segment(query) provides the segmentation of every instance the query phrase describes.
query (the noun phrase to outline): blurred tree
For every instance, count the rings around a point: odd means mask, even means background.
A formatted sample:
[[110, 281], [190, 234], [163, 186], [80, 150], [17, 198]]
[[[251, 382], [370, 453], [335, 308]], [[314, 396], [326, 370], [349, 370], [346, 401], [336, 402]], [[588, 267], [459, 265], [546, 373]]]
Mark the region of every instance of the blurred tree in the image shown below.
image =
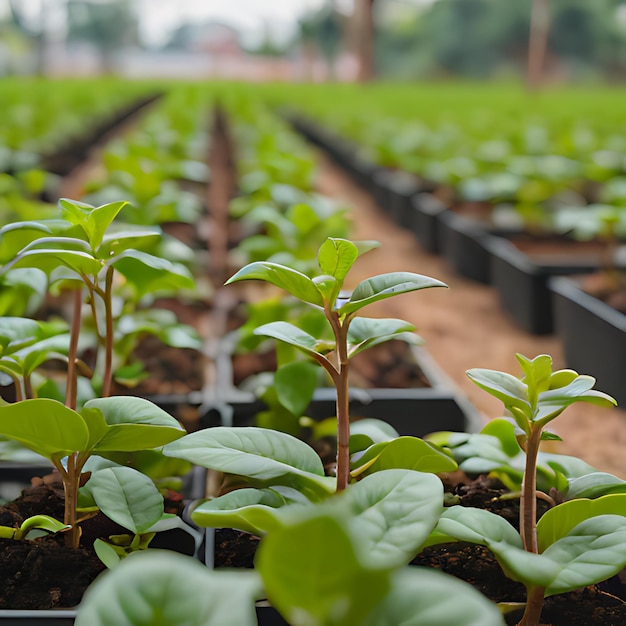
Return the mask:
[[345, 34], [345, 17], [335, 9], [334, 2], [330, 0], [319, 10], [306, 15], [299, 21], [299, 37], [304, 49], [304, 55], [310, 59], [315, 55], [315, 51], [319, 52], [326, 61], [330, 78], [335, 77], [335, 63], [344, 44]]
[[358, 63], [358, 78], [359, 82], [366, 82], [372, 80], [375, 74], [375, 31], [374, 8], [375, 0], [355, 0], [353, 19], [356, 23], [355, 34]]
[[96, 47], [100, 54], [103, 70], [108, 73], [113, 70], [114, 54], [119, 50], [139, 43], [138, 24], [138, 19], [135, 11], [134, 0], [110, 0], [106, 2], [95, 2], [83, 0], [68, 0], [68, 42], [79, 41], [87, 42]]
[[[475, 78], [489, 77], [498, 72], [515, 70], [518, 74], [525, 74], [528, 61], [529, 38], [532, 0], [517, 0], [513, 2], [498, 0], [438, 0], [424, 10], [415, 9], [411, 15], [403, 14], [400, 20], [380, 20], [377, 34], [377, 63], [382, 74], [403, 72], [403, 76], [456, 75]], [[587, 75], [596, 72], [624, 77], [626, 70], [626, 25], [615, 17], [621, 11], [626, 12], [626, 0], [548, 0], [550, 28], [546, 44], [545, 68], [553, 74]], [[381, 8], [394, 4], [395, 0], [381, 3]]]

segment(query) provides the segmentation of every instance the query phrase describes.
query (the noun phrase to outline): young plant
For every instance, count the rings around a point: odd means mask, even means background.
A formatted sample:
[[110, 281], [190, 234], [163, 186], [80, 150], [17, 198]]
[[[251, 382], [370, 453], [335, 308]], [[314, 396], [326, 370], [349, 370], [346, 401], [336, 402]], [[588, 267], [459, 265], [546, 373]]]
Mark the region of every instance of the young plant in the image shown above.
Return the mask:
[[615, 405], [613, 398], [593, 389], [596, 380], [571, 370], [552, 371], [552, 359], [544, 354], [531, 360], [518, 354], [518, 361], [524, 373], [521, 379], [504, 372], [481, 369], [468, 370], [468, 375], [473, 382], [502, 401], [518, 427], [517, 438], [526, 455], [521, 497], [519, 533], [504, 519], [487, 511], [459, 506], [450, 507], [443, 515], [426, 545], [455, 540], [485, 545], [493, 552], [507, 576], [524, 584], [527, 589], [527, 600], [520, 626], [533, 626], [538, 624], [545, 596], [562, 593], [603, 580], [618, 572], [626, 563], [626, 495], [621, 493], [601, 497], [595, 500], [572, 500], [555, 506], [536, 523], [537, 461], [541, 440], [556, 437], [544, 431], [545, 426], [573, 403], [585, 402], [606, 406]]
[[350, 431], [349, 408], [349, 362], [352, 357], [367, 348], [410, 333], [415, 329], [412, 325], [397, 319], [376, 319], [357, 317], [357, 313], [367, 305], [396, 295], [431, 287], [445, 287], [444, 283], [426, 276], [405, 272], [392, 273], [375, 276], [359, 283], [348, 297], [341, 293], [347, 274], [359, 255], [378, 246], [375, 242], [353, 242], [345, 239], [327, 238], [320, 248], [317, 259], [321, 274], [313, 278], [289, 267], [272, 262], [254, 262], [244, 267], [228, 280], [226, 284], [252, 279], [264, 280], [280, 287], [304, 302], [323, 311], [333, 333], [334, 341], [320, 341], [308, 333], [285, 321], [271, 322], [256, 329], [256, 334], [274, 338], [296, 347], [322, 366], [331, 378], [337, 394], [336, 402], [338, 427], [337, 438], [337, 491], [345, 490], [349, 479], [349, 443]]
[[[214, 626], [235, 622], [241, 626], [252, 626], [258, 624], [254, 602], [265, 597], [292, 626], [318, 626], [402, 624], [453, 626], [501, 626], [504, 622], [496, 606], [469, 585], [439, 572], [416, 567], [406, 567], [394, 560], [381, 559], [382, 549], [371, 552], [372, 542], [357, 542], [350, 525], [355, 514], [337, 498], [336, 507], [310, 508], [306, 514], [276, 528], [261, 541], [253, 571], [204, 570], [190, 559], [155, 551], [134, 555], [96, 581], [87, 593], [78, 611], [76, 626], [104, 626], [112, 622], [139, 625], [147, 620], [151, 623], [173, 623], [180, 620], [182, 605], [188, 622]], [[390, 550], [386, 536], [381, 545]], [[365, 523], [360, 530], [371, 528], [372, 524]], [[229, 598], [228, 608], [223, 603], [223, 597]], [[262, 613], [272, 609], [257, 607]], [[145, 602], [146, 595], [154, 601]]]
[[113, 229], [112, 222], [127, 203], [116, 202], [97, 207], [65, 199], [59, 201], [62, 212], [61, 219], [12, 224], [0, 229], [0, 240], [6, 252], [13, 255], [0, 272], [0, 276], [20, 268], [38, 268], [46, 273], [51, 283], [68, 280], [74, 291], [73, 315], [69, 345], [67, 399], [69, 405], [75, 407], [77, 346], [81, 325], [81, 311], [84, 287], [87, 291], [87, 300], [96, 323], [99, 341], [104, 353], [102, 372], [102, 396], [110, 396], [113, 377], [114, 316], [114, 288], [116, 271], [132, 286], [137, 297], [162, 289], [193, 287], [193, 281], [186, 268], [148, 252], [161, 237], [159, 230]]
[[201, 534], [184, 523], [178, 516], [165, 513], [163, 496], [152, 480], [147, 476], [131, 467], [119, 466], [112, 463], [110, 467], [104, 467], [94, 472], [80, 492], [80, 502], [81, 512], [100, 511], [129, 532], [112, 535], [107, 540], [99, 538], [94, 543], [94, 549], [105, 565], [110, 568], [118, 564], [120, 560], [137, 551], [147, 549], [158, 532], [171, 530], [178, 528], [188, 533], [197, 550], [202, 538]]
[[79, 410], [72, 409], [55, 400], [43, 398], [25, 400], [0, 407], [1, 434], [20, 443], [31, 450], [49, 460], [59, 472], [63, 483], [65, 497], [64, 524], [70, 527], [67, 536], [69, 546], [77, 547], [80, 539], [79, 517], [77, 513], [79, 488], [83, 477], [83, 467], [89, 458], [100, 453], [143, 450], [161, 446], [182, 436], [185, 431], [175, 419], [147, 400], [133, 397], [110, 397], [90, 400]]

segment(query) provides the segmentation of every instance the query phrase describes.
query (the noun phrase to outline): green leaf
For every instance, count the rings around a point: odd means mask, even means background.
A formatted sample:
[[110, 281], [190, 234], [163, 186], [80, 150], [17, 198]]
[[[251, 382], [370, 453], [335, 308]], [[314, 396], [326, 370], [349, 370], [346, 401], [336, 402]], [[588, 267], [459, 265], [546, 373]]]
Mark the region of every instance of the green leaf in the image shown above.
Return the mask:
[[470, 585], [456, 578], [430, 568], [408, 567], [392, 573], [390, 591], [368, 616], [363, 626], [504, 626], [504, 620], [497, 606]]
[[388, 571], [367, 568], [361, 563], [348, 533], [335, 517], [319, 515], [313, 518], [275, 530], [262, 539], [255, 560], [255, 567], [262, 577], [269, 600], [291, 625], [306, 625], [336, 626], [362, 623], [368, 614], [385, 595], [389, 588]]
[[78, 250], [38, 249], [33, 249], [25, 252], [16, 258], [15, 262], [10, 264], [13, 268], [32, 267], [40, 269], [50, 276], [52, 271], [59, 267], [64, 267], [71, 270], [78, 275], [83, 274], [93, 276], [97, 275], [102, 267], [101, 262], [88, 253]]
[[355, 473], [360, 473], [358, 468], [367, 465], [366, 474], [388, 469], [407, 469], [435, 473], [455, 471], [458, 467], [456, 461], [448, 454], [435, 445], [416, 437], [404, 436], [395, 439], [374, 444], [353, 464]]
[[463, 541], [487, 546], [495, 552], [494, 547], [506, 544], [523, 550], [522, 543], [519, 533], [504, 518], [484, 510], [471, 507], [465, 507], [456, 505], [446, 509], [440, 518], [435, 529], [423, 546], [435, 545], [452, 541]]
[[380, 275], [367, 279], [358, 284], [352, 293], [349, 301], [339, 309], [340, 314], [344, 315], [358, 310], [371, 303], [401, 294], [432, 287], [448, 287], [444, 283], [433, 278], [408, 272], [396, 272]]
[[59, 204], [62, 209], [64, 218], [73, 223], [81, 226], [85, 231], [93, 251], [97, 251], [101, 244], [106, 231], [122, 208], [123, 208], [129, 203], [125, 201], [115, 202], [96, 207], [84, 203], [63, 198], [59, 200]]
[[567, 489], [565, 495], [568, 499], [581, 498], [595, 498], [614, 493], [626, 493], [626, 481], [610, 474], [603, 472], [593, 472], [583, 476], [569, 479]]
[[150, 478], [138, 471], [128, 467], [111, 467], [94, 472], [86, 485], [99, 509], [108, 517], [134, 534], [140, 534], [145, 532], [162, 517], [164, 510], [163, 497]]
[[13, 352], [23, 346], [34, 342], [39, 338], [40, 328], [39, 322], [28, 318], [16, 317], [7, 317], [0, 318], [0, 348], [2, 348], [2, 352], [9, 351]]
[[49, 459], [65, 457], [74, 452], [84, 451], [88, 448], [89, 434], [85, 420], [76, 412], [55, 400], [41, 398], [31, 399], [0, 407], [0, 423], [2, 423], [2, 435], [15, 440], [37, 453]]
[[139, 250], [125, 250], [108, 261], [117, 271], [133, 284], [139, 296], [160, 291], [175, 291], [181, 289], [193, 289], [194, 281], [188, 269], [181, 265]]
[[366, 418], [353, 421], [350, 430], [350, 453], [353, 454], [364, 450], [375, 443], [392, 440], [399, 436], [398, 432], [387, 422], [373, 418]]
[[318, 253], [318, 263], [323, 273], [331, 276], [341, 283], [358, 257], [359, 253], [357, 246], [349, 240], [329, 237], [321, 246]]
[[467, 371], [467, 375], [475, 384], [503, 402], [507, 408], [512, 407], [517, 407], [522, 410], [524, 414], [528, 416], [528, 419], [532, 419], [531, 408], [528, 398], [528, 388], [524, 383], [514, 376], [507, 373], [493, 370], [475, 368]]
[[587, 520], [578, 525], [567, 535], [548, 547], [541, 557], [554, 563], [558, 568], [557, 573], [546, 587], [546, 597], [560, 593], [564, 593], [605, 580], [621, 571], [626, 564], [626, 517], [615, 515], [601, 515]]
[[201, 503], [192, 511], [192, 519], [199, 527], [234, 528], [260, 536], [279, 526], [281, 518], [279, 509], [290, 502], [275, 489], [262, 489], [245, 488], [237, 489], [222, 496]]
[[351, 321], [348, 330], [349, 356], [352, 357], [366, 349], [387, 341], [391, 340], [404, 333], [409, 333], [415, 330], [415, 326], [403, 320], [391, 318], [373, 318], [357, 317]]
[[440, 479], [432, 474], [402, 470], [384, 470], [366, 477], [329, 501], [327, 505], [330, 510], [336, 510], [341, 519], [345, 521], [355, 541], [359, 542], [363, 549], [362, 560], [371, 566], [380, 568], [395, 567], [406, 563], [417, 554], [419, 548], [436, 524], [443, 510], [443, 489]]
[[159, 447], [184, 435], [185, 431], [177, 420], [148, 400], [136, 397], [124, 396], [114, 396], [106, 398], [96, 398], [86, 402], [83, 409], [94, 409], [99, 410], [108, 426], [106, 434], [98, 442], [93, 451], [132, 451]]
[[312, 280], [302, 273], [285, 266], [269, 262], [255, 262], [245, 266], [229, 279], [224, 284], [230, 284], [237, 281], [253, 279], [263, 280], [271, 283], [285, 290], [304, 302], [323, 307], [324, 303], [322, 296]]
[[230, 623], [239, 626], [257, 626], [255, 600], [262, 596], [262, 587], [258, 574], [251, 571], [212, 571], [194, 560], [171, 551], [149, 550], [133, 554], [122, 560], [118, 566], [99, 577], [86, 593], [79, 607], [75, 626], [172, 626], [176, 625], [195, 626], [223, 626]]
[[310, 403], [318, 383], [318, 375], [319, 369], [316, 364], [304, 361], [296, 361], [282, 366], [275, 372], [274, 381], [278, 401], [295, 416], [300, 416], [304, 414]]
[[216, 427], [187, 435], [181, 439], [164, 447], [163, 451], [165, 455], [184, 459], [206, 468], [246, 477], [269, 484], [288, 484], [292, 486], [311, 489], [318, 499], [327, 495], [333, 491], [333, 479], [327, 480], [324, 476], [323, 465], [317, 453], [305, 443], [285, 433], [254, 427], [231, 428], [225, 427]]
[[537, 536], [539, 551], [543, 552], [551, 545], [568, 534], [575, 527], [582, 522], [596, 516], [607, 514], [626, 516], [626, 494], [621, 493], [602, 496], [596, 499], [577, 499], [562, 503], [548, 510], [540, 519], [537, 524]]
[[278, 321], [265, 324], [255, 329], [253, 334], [270, 337], [294, 346], [310, 356], [318, 354], [316, 350], [318, 342], [313, 336], [290, 323], [282, 321]]

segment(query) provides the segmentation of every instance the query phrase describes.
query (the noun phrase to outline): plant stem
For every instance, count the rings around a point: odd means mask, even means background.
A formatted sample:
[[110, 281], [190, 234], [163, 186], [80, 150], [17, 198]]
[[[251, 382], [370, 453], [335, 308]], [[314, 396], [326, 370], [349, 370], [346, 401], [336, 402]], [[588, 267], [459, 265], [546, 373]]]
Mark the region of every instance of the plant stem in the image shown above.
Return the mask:
[[105, 313], [105, 368], [103, 380], [102, 397], [107, 397], [111, 395], [112, 379], [113, 378], [112, 371], [114, 333], [113, 322], [112, 299], [112, 288], [114, 269], [111, 265], [107, 270], [105, 281], [104, 299]]
[[545, 589], [544, 587], [532, 587], [527, 590], [527, 601], [523, 616], [517, 626], [536, 626], [539, 622], [543, 605]]
[[66, 546], [78, 549], [80, 540], [80, 529], [77, 524], [76, 507], [77, 509], [78, 492], [80, 484], [81, 465], [78, 461], [78, 453], [72, 453], [67, 458], [67, 470], [62, 473], [65, 499], [64, 506], [64, 523], [71, 527], [66, 536]]
[[74, 294], [73, 309], [68, 358], [68, 366], [65, 405], [72, 409], [76, 409], [77, 401], [77, 368], [76, 364], [79, 338], [81, 323], [82, 301], [82, 289], [75, 289]]
[[348, 327], [350, 318], [348, 317], [341, 322], [336, 312], [327, 309], [326, 313], [334, 333], [335, 339], [335, 347], [337, 355], [337, 376], [332, 378], [336, 388], [337, 440], [337, 493], [347, 488], [349, 477], [349, 447], [350, 427], [349, 404], [349, 362], [347, 342]]
[[23, 378], [24, 386], [24, 394], [26, 398], [33, 398], [34, 396], [31, 378], [30, 374], [24, 374], [24, 380]]
[[526, 460], [524, 477], [522, 487], [522, 493], [520, 505], [520, 530], [524, 548], [528, 552], [538, 553], [538, 548], [536, 532], [536, 517], [537, 513], [536, 494], [536, 471], [537, 457], [541, 440], [541, 426], [533, 426], [531, 430], [526, 446]]

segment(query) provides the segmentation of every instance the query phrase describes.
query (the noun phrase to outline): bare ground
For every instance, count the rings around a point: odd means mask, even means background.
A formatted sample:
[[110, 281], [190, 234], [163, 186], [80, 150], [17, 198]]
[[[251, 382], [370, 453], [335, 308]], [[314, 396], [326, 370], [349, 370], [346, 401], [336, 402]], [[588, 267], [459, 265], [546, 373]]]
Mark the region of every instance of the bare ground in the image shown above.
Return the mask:
[[[426, 343], [426, 347], [440, 367], [471, 401], [485, 420], [502, 415], [501, 403], [478, 388], [466, 377], [465, 371], [473, 367], [484, 367], [519, 374], [515, 353], [519, 352], [531, 358], [544, 352], [551, 355], [557, 368], [566, 367], [560, 342], [556, 336], [533, 336], [519, 330], [500, 308], [497, 295], [492, 288], [463, 279], [452, 272], [441, 258], [423, 251], [411, 234], [392, 223], [370, 195], [357, 186], [325, 157], [320, 154], [317, 187], [319, 192], [344, 202], [351, 207], [354, 239], [375, 239], [381, 243], [381, 249], [371, 252], [360, 259], [349, 276], [355, 283], [371, 275], [394, 271], [410, 271], [435, 277], [446, 283], [450, 289], [432, 289], [384, 301], [368, 309], [367, 315], [399, 317], [414, 323]], [[550, 443], [551, 450], [580, 457], [598, 469], [626, 478], [626, 412], [619, 409], [605, 409], [583, 404], [571, 406], [551, 425], [551, 429], [562, 437], [563, 444]]]

